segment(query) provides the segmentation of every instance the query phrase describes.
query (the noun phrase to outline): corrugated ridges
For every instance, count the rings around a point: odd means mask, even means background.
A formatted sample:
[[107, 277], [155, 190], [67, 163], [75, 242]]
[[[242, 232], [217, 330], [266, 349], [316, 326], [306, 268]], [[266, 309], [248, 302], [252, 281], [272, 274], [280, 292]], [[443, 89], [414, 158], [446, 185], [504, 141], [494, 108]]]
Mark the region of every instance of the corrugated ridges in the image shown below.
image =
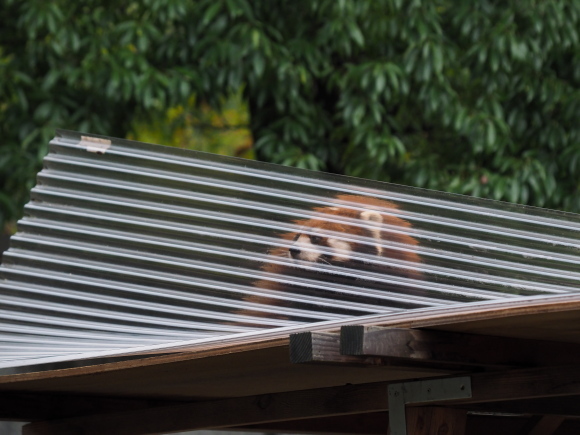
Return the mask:
[[[115, 139], [105, 148], [86, 148], [90, 137], [71, 132], [61, 132], [52, 142], [29, 203], [0, 271], [0, 361], [6, 366], [41, 357], [74, 354], [246, 332], [361, 315], [531, 295], [545, 295], [577, 292], [580, 284], [580, 217], [574, 215], [271, 165]], [[293, 232], [336, 240], [361, 249], [348, 253], [348, 261], [297, 262], [281, 254], [296, 243], [281, 236]], [[352, 210], [355, 216], [378, 207], [365, 204], [365, 198], [377, 198], [389, 205], [379, 210], [386, 222], [379, 229], [361, 219], [322, 213], [332, 207]], [[336, 224], [332, 227], [356, 229], [357, 235], [326, 229], [303, 228], [306, 220], [323, 218]], [[315, 247], [330, 260], [334, 248]], [[271, 271], [282, 269], [291, 272], [280, 275]], [[390, 252], [389, 257], [375, 255], [379, 252]]]

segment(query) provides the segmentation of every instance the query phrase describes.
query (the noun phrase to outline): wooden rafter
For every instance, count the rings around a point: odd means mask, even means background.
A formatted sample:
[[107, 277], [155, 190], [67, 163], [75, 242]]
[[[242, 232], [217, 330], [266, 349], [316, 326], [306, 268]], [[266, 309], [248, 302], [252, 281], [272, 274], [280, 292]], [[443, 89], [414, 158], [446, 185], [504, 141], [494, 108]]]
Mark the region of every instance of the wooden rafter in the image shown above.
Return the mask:
[[[25, 427], [24, 435], [44, 435], [63, 434], [89, 435], [106, 433], [131, 435], [211, 428], [236, 427], [245, 425], [310, 418], [383, 411], [388, 409], [387, 382], [316, 389], [310, 390], [189, 403], [113, 413], [92, 415], [55, 421], [33, 423]], [[548, 367], [471, 374], [472, 397], [451, 401], [445, 406], [499, 402], [509, 400], [562, 397], [580, 395], [580, 367], [572, 366], [565, 369]]]
[[345, 326], [341, 328], [340, 353], [344, 355], [375, 356], [406, 359], [429, 362], [494, 367], [563, 365], [580, 362], [580, 345], [539, 340], [520, 339], [426, 330], [356, 326]]
[[99, 414], [47, 422], [32, 423], [24, 427], [23, 435], [103, 435], [137, 435], [212, 428], [219, 428], [306, 418], [383, 411], [387, 409], [387, 383], [375, 383], [362, 385], [325, 388], [302, 391], [252, 396], [212, 401], [198, 402], [128, 411], [120, 413]]

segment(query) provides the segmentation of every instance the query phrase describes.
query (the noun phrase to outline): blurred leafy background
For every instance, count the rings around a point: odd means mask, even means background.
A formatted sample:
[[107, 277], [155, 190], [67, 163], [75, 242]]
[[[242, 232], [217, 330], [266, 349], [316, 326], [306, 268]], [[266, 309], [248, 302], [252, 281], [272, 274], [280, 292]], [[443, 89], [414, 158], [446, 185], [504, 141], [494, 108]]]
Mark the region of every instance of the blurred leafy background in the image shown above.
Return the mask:
[[580, 2], [529, 0], [494, 1], [408, 0], [300, 0], [275, 2], [264, 0], [142, 0], [123, 2], [101, 0], [5, 0], [0, 3], [0, 227], [12, 232], [56, 127], [247, 157], [289, 165], [570, 211], [580, 211]]

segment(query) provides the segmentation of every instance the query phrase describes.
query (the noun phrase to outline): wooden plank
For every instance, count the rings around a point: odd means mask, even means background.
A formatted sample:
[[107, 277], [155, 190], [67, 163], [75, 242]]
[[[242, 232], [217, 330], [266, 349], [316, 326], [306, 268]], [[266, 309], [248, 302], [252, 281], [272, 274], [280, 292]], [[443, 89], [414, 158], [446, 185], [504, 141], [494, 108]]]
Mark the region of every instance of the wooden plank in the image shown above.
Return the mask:
[[[68, 376], [42, 380], [38, 379], [31, 383], [12, 384], [12, 391], [0, 392], [0, 395], [12, 395], [18, 392], [18, 388], [25, 389], [34, 388], [41, 400], [43, 392], [54, 394], [61, 392], [83, 396], [113, 396], [187, 401], [208, 400], [217, 400], [230, 397], [237, 397], [338, 386], [348, 383], [359, 384], [433, 376], [433, 372], [393, 368], [372, 370], [365, 366], [350, 366], [315, 364], [291, 364], [289, 360], [289, 347], [275, 347], [269, 348], [214, 356], [210, 358], [194, 359], [158, 366], [145, 366], [116, 371], [103, 371], [89, 375]], [[37, 407], [23, 407], [21, 414], [29, 415], [23, 421], [38, 420]], [[4, 411], [0, 407], [0, 415]]]
[[580, 416], [580, 396], [574, 395], [569, 396], [532, 399], [520, 399], [509, 401], [471, 404], [465, 405], [466, 409], [478, 411], [486, 413], [495, 413], [521, 415], [525, 414], [540, 415], [555, 415], [575, 418]]
[[410, 407], [406, 409], [407, 431], [407, 435], [429, 435], [434, 434], [457, 435], [465, 435], [467, 416], [467, 410], [439, 407]]
[[[556, 339], [563, 341], [580, 343], [580, 333], [573, 325], [580, 323], [580, 295], [560, 295], [535, 299], [504, 300], [482, 304], [469, 304], [418, 311], [406, 311], [362, 318], [359, 324], [406, 328], [434, 328], [464, 332], [476, 332], [481, 334], [528, 338]], [[18, 384], [29, 383], [31, 386], [22, 387], [29, 391], [33, 389], [35, 381], [40, 381], [81, 376], [91, 377], [94, 373], [104, 373], [120, 371], [149, 366], [158, 367], [160, 371], [168, 371], [167, 365], [181, 362], [213, 357], [235, 352], [242, 352], [288, 345], [288, 334], [292, 332], [319, 331], [337, 331], [346, 322], [342, 319], [317, 325], [306, 325], [295, 328], [291, 331], [278, 329], [252, 335], [232, 336], [209, 342], [177, 346], [162, 350], [168, 355], [154, 356], [158, 351], [154, 351], [140, 359], [80, 367], [72, 367], [65, 370], [49, 370], [0, 376], [0, 390], [13, 390]], [[116, 383], [109, 383], [113, 392]], [[79, 388], [78, 392], [87, 391]], [[53, 387], [58, 388], [58, 382]]]
[[103, 414], [44, 422], [31, 423], [23, 428], [23, 435], [130, 435], [164, 433], [168, 432], [226, 427], [316, 417], [382, 411], [387, 410], [387, 383], [376, 383], [355, 386], [351, 385], [304, 391], [263, 395], [212, 401], [183, 404], [117, 413]]
[[323, 332], [305, 332], [290, 335], [290, 362], [299, 364], [310, 363], [332, 364], [345, 366], [378, 366], [396, 368], [403, 368], [410, 372], [414, 371], [423, 375], [428, 373], [432, 375], [441, 374], [449, 374], [455, 372], [469, 370], [470, 366], [454, 364], [450, 364], [412, 360], [395, 359], [368, 355], [345, 355], [341, 353], [340, 334]]
[[580, 344], [510, 338], [414, 329], [388, 328], [370, 326], [354, 325], [341, 327], [340, 352], [345, 355], [374, 356], [404, 360], [429, 362], [435, 364], [454, 364], [493, 367], [555, 365], [575, 364], [580, 362]]
[[324, 417], [269, 423], [238, 427], [234, 430], [249, 432], [255, 432], [285, 434], [317, 434], [340, 435], [385, 435], [388, 422], [388, 412], [377, 412], [373, 413], [355, 414], [328, 417]]
[[[135, 397], [180, 400], [192, 400], [200, 397], [211, 398], [235, 397], [285, 391], [318, 388], [349, 383], [353, 384], [417, 378], [428, 375], [428, 370], [422, 375], [413, 369], [406, 371], [396, 367], [379, 368], [327, 366], [317, 364], [303, 365], [290, 364], [288, 360], [288, 328], [239, 338], [233, 337], [176, 349], [185, 352], [92, 366], [0, 376], [0, 394], [12, 394], [18, 392], [66, 394]], [[552, 338], [564, 341], [580, 341], [580, 330], [576, 327], [580, 322], [580, 297], [559, 297], [506, 301], [416, 312], [412, 311], [381, 316], [369, 316], [360, 319], [361, 324], [411, 328], [426, 327], [452, 331], [502, 335], [524, 338]], [[301, 330], [323, 331], [342, 326], [345, 320], [305, 326]], [[27, 415], [26, 420], [38, 418], [35, 407], [25, 407], [18, 413]]]
[[580, 395], [580, 365], [561, 367], [547, 367], [475, 374], [471, 376], [472, 384], [472, 398], [458, 400], [453, 403], [479, 403], [514, 400], [544, 398]]

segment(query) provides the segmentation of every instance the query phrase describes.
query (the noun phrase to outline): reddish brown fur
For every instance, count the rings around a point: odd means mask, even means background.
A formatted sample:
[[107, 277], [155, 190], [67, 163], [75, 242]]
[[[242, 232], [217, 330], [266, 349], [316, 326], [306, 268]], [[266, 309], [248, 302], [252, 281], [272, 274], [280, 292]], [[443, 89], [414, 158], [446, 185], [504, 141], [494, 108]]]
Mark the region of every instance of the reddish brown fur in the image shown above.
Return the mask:
[[[388, 249], [389, 243], [396, 243], [408, 246], [412, 248], [418, 245], [417, 240], [409, 235], [390, 232], [386, 225], [406, 229], [412, 228], [410, 223], [398, 217], [388, 214], [388, 210], [397, 210], [397, 206], [391, 202], [370, 197], [344, 194], [336, 197], [336, 206], [315, 207], [313, 211], [330, 217], [346, 218], [362, 220], [361, 215], [370, 212], [371, 216], [382, 218], [382, 223], [378, 222], [371, 226], [373, 230], [343, 222], [330, 222], [323, 217], [319, 218], [296, 220], [294, 224], [307, 228], [318, 228], [323, 230], [346, 234], [349, 239], [354, 239], [358, 236], [368, 238], [372, 236], [380, 239], [383, 246], [380, 256], [415, 263], [420, 263], [421, 259], [414, 249], [406, 250]], [[266, 263], [261, 267], [264, 272], [290, 276], [304, 276], [305, 271], [290, 264], [286, 265], [271, 263]], [[279, 291], [283, 290], [292, 291], [287, 285], [264, 279], [256, 282], [255, 286], [264, 289]], [[409, 269], [402, 269], [397, 272], [390, 270], [384, 270], [385, 274], [420, 278], [420, 273]], [[270, 250], [269, 254], [276, 257], [289, 258], [289, 247], [277, 247]], [[329, 263], [354, 268], [370, 268], [359, 261], [349, 260], [338, 263]], [[266, 297], [260, 297], [254, 296], [246, 300], [252, 302], [276, 305], [273, 299]], [[358, 244], [354, 241], [348, 241], [353, 253], [360, 252], [364, 249], [369, 249], [369, 245]], [[297, 236], [298, 232], [282, 234], [279, 238], [292, 242]], [[359, 207], [359, 209], [346, 208], [345, 204], [351, 207]], [[381, 266], [375, 265], [374, 272]], [[253, 315], [260, 315], [254, 311]]]
[[[382, 255], [394, 259], [420, 263], [421, 259], [415, 251], [388, 250], [389, 242], [398, 243], [414, 247], [418, 245], [417, 240], [409, 235], [395, 233], [383, 230], [380, 234], [385, 247]], [[353, 238], [357, 236], [368, 236], [366, 229], [360, 226], [350, 225], [346, 223], [332, 222], [322, 218], [295, 220], [295, 224], [304, 227], [319, 228], [323, 230], [347, 234]], [[381, 211], [398, 208], [394, 203], [376, 198], [345, 194], [337, 196], [335, 200], [349, 202], [351, 206], [363, 206], [367, 210]], [[336, 206], [315, 207], [313, 211], [327, 215], [354, 219], [358, 219], [362, 210], [342, 207], [338, 202]], [[411, 228], [411, 224], [400, 218], [387, 214], [381, 213], [383, 224], [396, 227]], [[270, 263], [265, 263], [261, 270], [276, 273], [283, 273], [287, 272], [288, 267]], [[287, 257], [288, 247], [278, 247], [270, 250], [268, 254], [279, 257]], [[296, 236], [297, 232], [282, 234], [282, 239], [291, 241]]]

